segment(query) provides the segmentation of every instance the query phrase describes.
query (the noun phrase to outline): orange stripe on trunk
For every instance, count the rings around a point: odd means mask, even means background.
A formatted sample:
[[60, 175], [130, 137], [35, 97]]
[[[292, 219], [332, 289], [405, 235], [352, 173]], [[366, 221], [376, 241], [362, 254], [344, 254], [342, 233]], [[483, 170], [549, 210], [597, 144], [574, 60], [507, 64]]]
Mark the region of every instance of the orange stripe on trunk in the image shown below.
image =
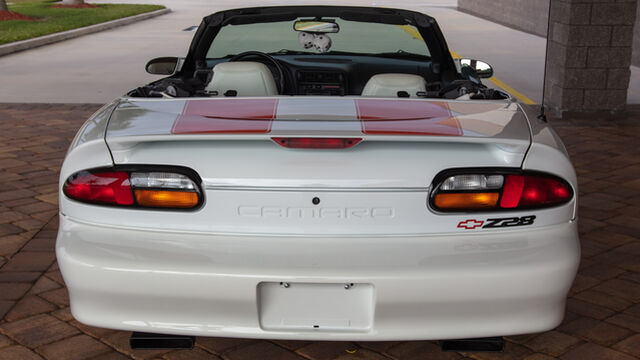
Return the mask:
[[226, 133], [270, 133], [272, 122], [276, 115], [278, 99], [225, 99], [223, 100], [196, 100], [188, 101], [182, 114], [176, 120], [172, 129], [172, 134]]
[[452, 136], [461, 136], [463, 133], [459, 123], [455, 118], [446, 103], [442, 102], [399, 100], [358, 99], [355, 106], [362, 124], [362, 130], [364, 134], [388, 135], [429, 135]]

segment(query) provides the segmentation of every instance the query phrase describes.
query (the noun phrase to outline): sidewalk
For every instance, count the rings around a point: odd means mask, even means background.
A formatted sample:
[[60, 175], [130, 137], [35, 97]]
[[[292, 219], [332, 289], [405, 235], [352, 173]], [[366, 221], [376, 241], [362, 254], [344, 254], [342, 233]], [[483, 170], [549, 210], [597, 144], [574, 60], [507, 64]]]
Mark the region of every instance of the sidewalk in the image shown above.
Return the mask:
[[[0, 104], [0, 182], [3, 186], [0, 194], [0, 359], [129, 359], [289, 359], [478, 359], [512, 359], [541, 360], [559, 358], [569, 360], [609, 359], [628, 360], [640, 357], [640, 159], [634, 145], [640, 130], [640, 114], [632, 119], [638, 125], [590, 125], [560, 124], [556, 126], [570, 152], [578, 173], [580, 188], [580, 233], [582, 244], [582, 264], [568, 301], [565, 321], [557, 329], [541, 334], [507, 337], [505, 353], [442, 353], [434, 341], [358, 343], [336, 342], [276, 341], [217, 338], [198, 338], [194, 351], [131, 351], [128, 347], [129, 333], [89, 327], [75, 321], [69, 311], [68, 295], [55, 261], [54, 248], [57, 225], [57, 193], [58, 171], [68, 145], [77, 129], [99, 105]], [[357, 350], [353, 355], [345, 351]]]

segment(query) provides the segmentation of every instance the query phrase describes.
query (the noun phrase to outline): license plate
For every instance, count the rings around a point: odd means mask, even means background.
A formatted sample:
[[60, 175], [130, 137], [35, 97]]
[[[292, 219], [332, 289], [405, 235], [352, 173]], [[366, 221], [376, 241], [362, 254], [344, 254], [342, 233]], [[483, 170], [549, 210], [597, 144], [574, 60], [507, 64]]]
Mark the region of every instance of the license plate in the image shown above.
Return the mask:
[[352, 331], [361, 332], [370, 330], [373, 322], [374, 298], [374, 287], [370, 284], [355, 284], [333, 283], [329, 284], [307, 283], [291, 283], [263, 282], [258, 285], [258, 300], [260, 324], [264, 330], [329, 331]]

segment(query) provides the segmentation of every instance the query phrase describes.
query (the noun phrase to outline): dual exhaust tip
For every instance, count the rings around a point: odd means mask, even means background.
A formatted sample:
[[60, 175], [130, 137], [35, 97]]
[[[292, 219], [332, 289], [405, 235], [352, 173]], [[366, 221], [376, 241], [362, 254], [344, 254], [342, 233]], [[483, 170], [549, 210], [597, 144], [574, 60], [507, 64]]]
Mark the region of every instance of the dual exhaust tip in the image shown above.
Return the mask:
[[[130, 339], [130, 348], [136, 350], [161, 349], [192, 349], [195, 344], [195, 337], [191, 336], [173, 335], [133, 332]], [[491, 337], [487, 338], [461, 339], [439, 341], [443, 351], [478, 352], [502, 352], [504, 349], [504, 341], [502, 337]]]

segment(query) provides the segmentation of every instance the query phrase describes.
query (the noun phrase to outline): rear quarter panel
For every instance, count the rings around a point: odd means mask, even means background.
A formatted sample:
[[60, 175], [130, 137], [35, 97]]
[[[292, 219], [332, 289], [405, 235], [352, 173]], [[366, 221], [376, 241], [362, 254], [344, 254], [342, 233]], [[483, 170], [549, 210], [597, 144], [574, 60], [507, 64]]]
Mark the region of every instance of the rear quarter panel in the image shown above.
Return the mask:
[[118, 100], [104, 106], [94, 113], [82, 126], [78, 131], [71, 143], [60, 171], [59, 186], [59, 202], [60, 210], [63, 214], [68, 210], [66, 205], [69, 201], [63, 193], [62, 187], [67, 178], [77, 171], [100, 167], [112, 166], [113, 162], [111, 157], [110, 152], [105, 140], [105, 133], [110, 117], [117, 106]]
[[532, 142], [523, 163], [523, 169], [547, 172], [561, 177], [570, 183], [573, 189], [574, 195], [573, 205], [574, 211], [572, 218], [575, 219], [577, 215], [577, 206], [578, 184], [577, 176], [567, 151], [560, 137], [553, 129], [549, 123], [538, 119], [539, 112], [535, 109], [528, 106], [520, 106], [528, 119], [531, 128], [532, 138]]

